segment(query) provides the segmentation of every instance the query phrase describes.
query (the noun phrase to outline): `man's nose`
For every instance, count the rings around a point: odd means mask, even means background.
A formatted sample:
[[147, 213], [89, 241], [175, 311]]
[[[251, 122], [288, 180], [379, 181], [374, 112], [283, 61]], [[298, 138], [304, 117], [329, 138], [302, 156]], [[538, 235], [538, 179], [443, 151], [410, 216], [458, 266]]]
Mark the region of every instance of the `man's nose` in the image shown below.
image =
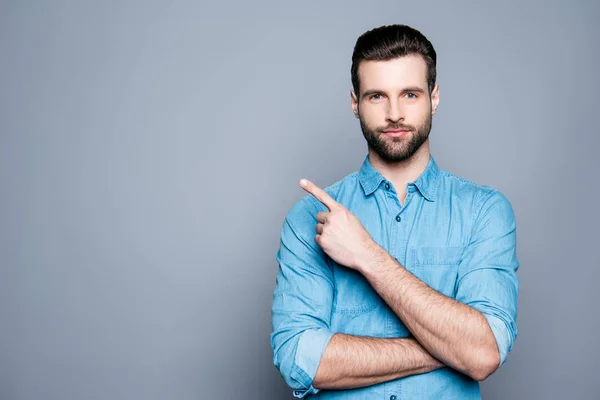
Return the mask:
[[398, 100], [391, 100], [388, 107], [387, 114], [386, 118], [390, 121], [395, 122], [397, 122], [404, 119], [404, 110], [402, 106]]

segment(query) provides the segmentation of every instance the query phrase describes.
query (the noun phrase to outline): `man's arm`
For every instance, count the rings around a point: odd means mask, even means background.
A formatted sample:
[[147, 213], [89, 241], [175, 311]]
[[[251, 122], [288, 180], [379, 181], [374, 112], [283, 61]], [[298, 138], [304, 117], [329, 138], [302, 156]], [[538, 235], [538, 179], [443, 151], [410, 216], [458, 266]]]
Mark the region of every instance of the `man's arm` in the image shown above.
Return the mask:
[[333, 259], [340, 264], [362, 273], [381, 296], [395, 312], [425, 349], [442, 362], [478, 380], [484, 380], [504, 362], [517, 334], [516, 326], [518, 283], [516, 272], [518, 265], [516, 254], [516, 226], [511, 205], [503, 195], [494, 190], [487, 191], [475, 208], [478, 212], [472, 228], [471, 238], [458, 269], [456, 301], [435, 291], [407, 271], [373, 240], [356, 216], [311, 182], [303, 179], [299, 184], [330, 210], [316, 214], [317, 220], [315, 242]]
[[411, 375], [425, 373], [445, 366], [444, 364], [432, 356], [413, 338], [383, 338], [361, 337], [342, 334], [335, 334], [327, 346], [321, 360], [312, 386], [322, 389], [348, 389], [367, 386]]
[[320, 390], [313, 386], [312, 382], [324, 350], [334, 333], [330, 329], [330, 319], [332, 308], [334, 287], [332, 272], [326, 261], [326, 256], [307, 233], [314, 218], [314, 205], [308, 198], [304, 198], [292, 207], [285, 219], [281, 229], [280, 246], [276, 256], [279, 266], [273, 298], [271, 317], [272, 331], [270, 338], [274, 364], [287, 384], [293, 391], [294, 396], [300, 397], [316, 393]]
[[495, 370], [499, 363], [499, 356], [493, 334], [484, 316], [479, 312], [464, 304], [458, 302], [439, 293], [414, 276], [383, 250], [379, 255], [379, 263], [375, 268], [365, 268], [365, 276], [372, 286], [388, 304], [418, 341], [436, 357], [458, 370], [477, 380], [483, 380]]
[[447, 297], [434, 290], [411, 274], [383, 249], [379, 247], [374, 254], [373, 263], [367, 263], [361, 271], [373, 287], [400, 318], [418, 341], [436, 358], [477, 380], [484, 380], [504, 362], [516, 336], [516, 307], [518, 284], [515, 273], [517, 269], [515, 223], [510, 202], [497, 192], [486, 198], [474, 228], [473, 236], [459, 268], [456, 300]]
[[[429, 370], [441, 366], [412, 339], [377, 339], [335, 334], [330, 327], [334, 288], [333, 277], [324, 252], [314, 241], [315, 214], [323, 206], [307, 196], [295, 205], [288, 214], [282, 227], [280, 248], [276, 256], [279, 266], [273, 298], [271, 343], [274, 364], [297, 398], [316, 393], [322, 388], [346, 388], [363, 386]], [[318, 370], [318, 379], [314, 380]]]

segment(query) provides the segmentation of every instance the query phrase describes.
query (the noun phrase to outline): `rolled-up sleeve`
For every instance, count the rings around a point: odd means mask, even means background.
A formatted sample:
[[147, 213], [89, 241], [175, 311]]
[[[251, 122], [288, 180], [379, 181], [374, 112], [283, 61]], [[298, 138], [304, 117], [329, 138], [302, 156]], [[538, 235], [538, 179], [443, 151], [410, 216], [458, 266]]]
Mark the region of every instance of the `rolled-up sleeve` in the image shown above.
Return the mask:
[[311, 386], [322, 355], [334, 332], [330, 331], [330, 318], [333, 299], [333, 281], [330, 267], [325, 254], [314, 240], [316, 221], [315, 216], [319, 209], [310, 198], [306, 197], [294, 205], [286, 217], [281, 230], [280, 247], [276, 255], [279, 266], [273, 298], [272, 313], [272, 332], [270, 338], [274, 364], [292, 390], [295, 397], [303, 397], [309, 394], [315, 394], [320, 390]]
[[519, 284], [516, 274], [519, 264], [516, 254], [516, 224], [512, 206], [506, 197], [496, 190], [491, 190], [482, 197], [475, 209], [473, 229], [470, 242], [464, 252], [458, 273], [456, 296], [456, 300], [468, 305], [482, 313], [487, 320], [496, 340], [500, 356], [500, 365], [504, 364], [517, 336], [517, 305]]

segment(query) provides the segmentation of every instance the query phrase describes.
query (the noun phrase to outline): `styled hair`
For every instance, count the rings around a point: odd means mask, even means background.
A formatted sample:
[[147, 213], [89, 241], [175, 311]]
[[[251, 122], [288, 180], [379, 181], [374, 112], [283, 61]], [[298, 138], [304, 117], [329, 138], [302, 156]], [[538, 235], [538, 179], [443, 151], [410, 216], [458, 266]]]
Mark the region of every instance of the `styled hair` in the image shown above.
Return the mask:
[[435, 85], [436, 79], [436, 53], [432, 44], [422, 33], [415, 29], [406, 25], [395, 24], [382, 26], [368, 31], [364, 33], [357, 39], [352, 56], [351, 77], [352, 85], [357, 98], [360, 98], [360, 83], [358, 73], [359, 64], [363, 61], [386, 61], [409, 55], [417, 54], [422, 56], [427, 66], [427, 76], [429, 93], [431, 93]]

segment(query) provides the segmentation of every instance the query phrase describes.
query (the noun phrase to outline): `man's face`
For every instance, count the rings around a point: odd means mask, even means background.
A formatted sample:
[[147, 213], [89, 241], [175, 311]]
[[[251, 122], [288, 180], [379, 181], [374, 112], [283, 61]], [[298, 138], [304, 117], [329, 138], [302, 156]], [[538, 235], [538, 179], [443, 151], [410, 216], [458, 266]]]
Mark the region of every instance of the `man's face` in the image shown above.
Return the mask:
[[411, 157], [428, 138], [431, 128], [432, 117], [439, 102], [439, 88], [435, 87], [430, 97], [428, 89], [426, 63], [420, 55], [411, 55], [387, 61], [362, 61], [359, 67], [360, 99], [352, 93], [352, 107], [355, 114], [359, 119], [364, 136], [370, 148], [384, 160], [390, 162], [402, 161]]

